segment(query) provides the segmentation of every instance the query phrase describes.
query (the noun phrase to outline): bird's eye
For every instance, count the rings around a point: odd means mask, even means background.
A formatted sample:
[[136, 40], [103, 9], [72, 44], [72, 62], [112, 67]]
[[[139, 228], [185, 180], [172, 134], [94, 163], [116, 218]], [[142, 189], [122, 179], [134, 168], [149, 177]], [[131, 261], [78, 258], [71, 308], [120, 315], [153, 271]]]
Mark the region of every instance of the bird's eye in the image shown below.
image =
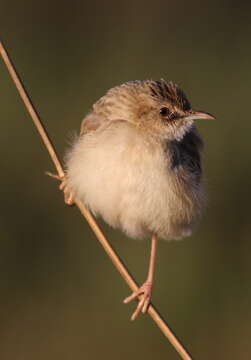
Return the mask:
[[160, 114], [163, 116], [168, 116], [170, 113], [169, 109], [166, 107], [162, 107], [160, 110]]

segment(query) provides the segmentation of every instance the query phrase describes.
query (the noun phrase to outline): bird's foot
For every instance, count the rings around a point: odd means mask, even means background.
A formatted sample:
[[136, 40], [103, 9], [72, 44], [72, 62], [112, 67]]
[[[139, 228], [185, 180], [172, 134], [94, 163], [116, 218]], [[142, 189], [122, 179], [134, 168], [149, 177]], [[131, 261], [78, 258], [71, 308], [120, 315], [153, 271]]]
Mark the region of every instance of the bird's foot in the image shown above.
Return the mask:
[[128, 303], [138, 297], [139, 298], [139, 302], [136, 309], [132, 315], [131, 318], [132, 321], [136, 319], [140, 312], [145, 313], [147, 312], [150, 303], [152, 290], [152, 281], [147, 280], [138, 290], [134, 292], [124, 300], [124, 303]]
[[66, 204], [70, 206], [74, 204], [73, 195], [73, 194], [69, 188], [67, 184], [67, 180], [65, 175], [62, 176], [50, 173], [51, 172], [46, 172], [47, 175], [60, 181], [59, 189], [63, 191], [64, 193], [64, 200]]

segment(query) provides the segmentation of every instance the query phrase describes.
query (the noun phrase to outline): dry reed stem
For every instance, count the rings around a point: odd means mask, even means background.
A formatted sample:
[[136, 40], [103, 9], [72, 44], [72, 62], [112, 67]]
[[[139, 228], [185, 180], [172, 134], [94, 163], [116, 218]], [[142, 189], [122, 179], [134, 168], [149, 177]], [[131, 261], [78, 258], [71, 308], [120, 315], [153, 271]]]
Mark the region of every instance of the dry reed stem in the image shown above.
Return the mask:
[[[64, 170], [59, 160], [54, 147], [33, 105], [12, 63], [2, 42], [0, 42], [0, 53], [6, 66], [15, 85], [42, 139], [47, 149], [60, 177], [64, 177]], [[91, 214], [80, 200], [76, 198], [75, 203], [89, 224], [107, 254], [119, 272], [133, 292], [138, 289], [138, 285], [129, 272], [119, 257], [115, 252], [99, 227]], [[156, 323], [167, 338], [179, 354], [183, 360], [192, 360], [191, 356], [181, 343], [153, 305], [151, 304], [148, 309], [148, 313]]]

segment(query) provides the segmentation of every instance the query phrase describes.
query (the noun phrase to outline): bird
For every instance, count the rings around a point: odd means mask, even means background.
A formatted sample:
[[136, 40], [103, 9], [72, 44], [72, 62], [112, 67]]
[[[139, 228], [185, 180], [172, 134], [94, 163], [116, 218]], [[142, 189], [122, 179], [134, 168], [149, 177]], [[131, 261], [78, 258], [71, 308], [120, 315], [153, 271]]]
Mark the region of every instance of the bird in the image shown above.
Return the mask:
[[147, 313], [151, 300], [156, 260], [158, 239], [173, 240], [190, 236], [201, 216], [205, 201], [202, 161], [203, 142], [195, 124], [199, 119], [212, 120], [213, 116], [207, 112], [194, 110], [183, 90], [171, 81], [161, 80], [140, 80], [130, 81], [112, 88], [96, 102], [82, 122], [79, 136], [74, 140], [65, 157], [66, 174], [60, 185], [65, 194], [65, 202], [72, 206], [75, 197], [81, 200], [95, 216], [101, 216], [112, 228], [118, 228], [134, 239], [151, 238], [151, 250], [147, 279], [139, 289], [125, 299], [123, 303], [128, 303], [139, 297], [139, 301], [130, 319], [135, 320], [141, 312]]

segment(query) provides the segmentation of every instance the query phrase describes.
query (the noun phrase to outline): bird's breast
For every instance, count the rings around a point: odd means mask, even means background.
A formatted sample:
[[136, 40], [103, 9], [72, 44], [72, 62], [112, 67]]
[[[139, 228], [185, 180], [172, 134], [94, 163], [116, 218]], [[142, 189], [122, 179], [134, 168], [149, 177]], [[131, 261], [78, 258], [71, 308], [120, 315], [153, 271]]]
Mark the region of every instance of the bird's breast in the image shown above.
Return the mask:
[[161, 238], [177, 238], [188, 235], [199, 207], [200, 190], [199, 186], [190, 189], [182, 179], [185, 170], [179, 168], [184, 164], [182, 151], [174, 149], [171, 157], [167, 155], [165, 147], [160, 142], [144, 138], [132, 127], [126, 123], [116, 123], [104, 131], [91, 133], [83, 136], [75, 143], [68, 156], [67, 164], [69, 185], [77, 196], [81, 198], [94, 214], [100, 214], [106, 222], [115, 227], [119, 227], [132, 237], [141, 237], [155, 231]]

